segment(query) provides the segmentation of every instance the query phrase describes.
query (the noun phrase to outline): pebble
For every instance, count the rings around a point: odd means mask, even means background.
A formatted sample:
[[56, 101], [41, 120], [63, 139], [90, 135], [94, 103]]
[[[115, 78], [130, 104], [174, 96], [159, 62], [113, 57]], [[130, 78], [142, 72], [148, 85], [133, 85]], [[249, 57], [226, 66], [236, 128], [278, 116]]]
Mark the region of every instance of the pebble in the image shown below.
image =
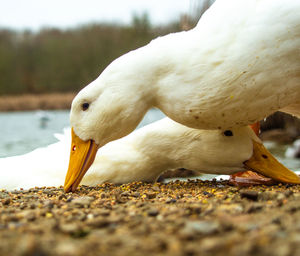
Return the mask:
[[53, 208], [55, 204], [50, 200], [46, 200], [45, 202], [44, 200], [44, 204], [45, 208], [52, 209]]
[[217, 233], [220, 229], [220, 225], [218, 222], [212, 221], [187, 221], [183, 230], [186, 234], [207, 235], [211, 235]]
[[7, 192], [0, 192], [0, 199], [3, 198], [1, 199], [5, 198], [8, 198], [9, 196]]
[[245, 190], [243, 189], [239, 191], [241, 198], [246, 198], [250, 200], [257, 201], [258, 199], [258, 193], [257, 191], [249, 190]]
[[108, 219], [107, 218], [99, 217], [95, 217], [97, 218], [89, 219], [87, 220], [86, 223], [89, 227], [90, 226], [97, 228], [102, 228], [108, 226], [110, 223]]
[[93, 200], [94, 202], [94, 198], [92, 197], [86, 196], [82, 196], [84, 197], [79, 197], [72, 200], [71, 199], [71, 204], [75, 206], [83, 207], [88, 206], [90, 205]]
[[152, 208], [148, 210], [147, 213], [149, 216], [153, 216], [154, 217], [158, 215], [159, 213], [159, 212], [156, 208]]
[[156, 198], [156, 193], [148, 193], [146, 194], [148, 199], [152, 199]]
[[274, 191], [266, 191], [261, 193], [260, 192], [258, 199], [259, 197], [259, 200], [265, 201], [277, 199], [278, 193]]
[[2, 201], [1, 201], [3, 205], [9, 205], [11, 202], [11, 198], [9, 197], [2, 199]]
[[248, 213], [253, 213], [261, 211], [263, 208], [263, 204], [261, 203], [254, 203], [246, 205], [245, 212]]
[[177, 200], [173, 198], [168, 198], [166, 201], [167, 204], [174, 203], [176, 203]]
[[135, 192], [131, 195], [135, 197], [140, 197], [140, 193], [139, 192]]
[[74, 234], [80, 230], [80, 228], [78, 224], [74, 223], [63, 223], [59, 225], [59, 230], [64, 233], [69, 234]]

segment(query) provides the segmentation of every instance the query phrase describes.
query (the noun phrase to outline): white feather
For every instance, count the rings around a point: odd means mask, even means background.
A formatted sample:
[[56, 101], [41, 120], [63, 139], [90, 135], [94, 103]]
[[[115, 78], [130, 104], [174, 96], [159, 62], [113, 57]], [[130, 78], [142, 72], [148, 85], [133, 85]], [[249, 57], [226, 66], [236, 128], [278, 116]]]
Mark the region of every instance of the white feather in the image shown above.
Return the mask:
[[[92, 139], [100, 146], [126, 135], [133, 131], [148, 109], [154, 106], [159, 108], [172, 119], [187, 126], [200, 129], [224, 129], [251, 124], [262, 119], [277, 110], [281, 110], [300, 116], [300, 47], [300, 1], [294, 0], [217, 0], [208, 11], [204, 14], [195, 28], [189, 31], [171, 34], [155, 39], [147, 45], [124, 55], [112, 62], [98, 78], [80, 92], [73, 101], [71, 113], [71, 125], [78, 136], [83, 140]], [[90, 109], [82, 111], [81, 105], [85, 102], [90, 103]]]
[[[105, 182], [124, 183], [135, 181], [155, 181], [163, 171], [173, 168], [184, 168], [207, 173], [228, 174], [238, 171], [244, 170], [243, 162], [247, 160], [252, 156], [253, 150], [252, 140], [260, 141], [249, 127], [245, 127], [232, 129], [233, 136], [227, 137], [220, 130], [204, 130], [192, 129], [181, 125], [169, 119], [165, 118], [142, 128], [119, 140], [109, 143], [98, 151], [95, 161], [83, 179], [81, 184], [94, 185]], [[24, 155], [0, 159], [1, 173], [0, 188], [9, 189], [28, 188], [38, 186], [58, 186], [63, 184], [68, 164], [70, 141], [70, 130], [66, 129], [63, 135], [55, 135], [60, 141], [44, 148], [40, 148]]]

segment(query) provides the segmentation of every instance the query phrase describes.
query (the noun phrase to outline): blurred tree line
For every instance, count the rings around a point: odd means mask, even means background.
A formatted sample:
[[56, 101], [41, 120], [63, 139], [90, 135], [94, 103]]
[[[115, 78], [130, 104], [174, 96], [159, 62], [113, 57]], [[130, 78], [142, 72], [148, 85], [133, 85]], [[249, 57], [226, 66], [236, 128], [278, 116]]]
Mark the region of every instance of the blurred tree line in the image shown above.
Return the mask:
[[123, 54], [146, 44], [156, 37], [161, 35], [181, 30], [180, 22], [176, 22], [162, 27], [152, 27], [147, 14], [133, 17], [131, 26], [111, 24], [92, 24], [79, 27], [72, 29], [63, 30], [50, 28], [41, 30], [38, 32], [24, 31], [20, 32], [4, 29], [0, 30], [0, 95], [31, 93], [64, 92], [77, 91], [96, 78], [111, 61]]

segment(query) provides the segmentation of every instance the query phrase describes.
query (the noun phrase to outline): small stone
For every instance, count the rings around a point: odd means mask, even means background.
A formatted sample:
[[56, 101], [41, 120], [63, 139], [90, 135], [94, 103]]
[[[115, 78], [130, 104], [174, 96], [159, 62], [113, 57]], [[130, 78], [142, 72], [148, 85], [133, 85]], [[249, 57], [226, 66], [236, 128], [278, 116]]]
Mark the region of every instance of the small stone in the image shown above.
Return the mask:
[[34, 204], [30, 204], [30, 209], [35, 209], [36, 208], [36, 204], [32, 203]]
[[148, 199], [152, 199], [156, 198], [156, 193], [147, 193], [147, 195]]
[[0, 192], [0, 198], [8, 198], [9, 196], [7, 192]]
[[130, 193], [127, 191], [122, 192], [120, 195], [126, 197], [130, 196]]
[[22, 202], [19, 207], [21, 210], [26, 208], [27, 206], [27, 204], [23, 202]]
[[107, 197], [106, 193], [101, 193], [100, 196], [101, 199], [103, 199]]
[[293, 191], [289, 190], [288, 190], [284, 192], [284, 195], [287, 197], [289, 197], [293, 195]]
[[278, 201], [282, 201], [282, 200], [286, 199], [286, 197], [284, 193], [281, 193], [277, 195], [277, 199]]
[[52, 209], [54, 207], [54, 203], [50, 200], [46, 200], [44, 203], [44, 206], [49, 209]]
[[158, 215], [159, 213], [159, 212], [156, 208], [152, 208], [147, 211], [148, 216], [153, 216], [154, 217]]
[[[65, 242], [58, 243], [56, 247], [56, 251], [57, 255], [78, 255], [78, 249], [75, 245], [75, 244], [69, 241], [63, 241]], [[47, 255], [46, 253], [45, 256]]]
[[138, 192], [136, 192], [131, 195], [135, 197], [140, 197], [140, 193]]
[[80, 230], [79, 226], [75, 223], [62, 223], [64, 224], [60, 224], [59, 227], [60, 231], [67, 234], [73, 234], [79, 231]]
[[285, 209], [287, 211], [291, 213], [294, 213], [300, 210], [300, 202], [298, 201], [296, 202], [295, 202], [292, 204], [286, 206]]
[[273, 191], [266, 191], [261, 193], [260, 193], [258, 197], [260, 200], [264, 201], [273, 200], [277, 199], [277, 193]]
[[30, 210], [25, 210], [21, 212], [17, 215], [19, 218], [23, 218], [29, 221], [32, 221], [36, 219], [36, 217], [34, 211]]
[[70, 197], [67, 198], [66, 202], [68, 202], [68, 203], [72, 201], [74, 198], [70, 196]]
[[166, 201], [167, 204], [174, 203], [177, 201], [176, 199], [172, 198], [168, 198]]
[[5, 198], [1, 201], [3, 205], [9, 205], [11, 202], [11, 198], [9, 197], [7, 198]]
[[108, 219], [101, 217], [95, 217], [97, 218], [89, 219], [87, 220], [86, 223], [88, 225], [96, 228], [100, 228], [108, 226], [110, 223]]
[[[223, 204], [218, 207], [219, 210], [233, 214], [237, 214], [242, 213], [244, 209], [242, 205], [240, 204], [236, 204], [232, 203], [234, 204]], [[213, 211], [209, 211], [210, 214]]]
[[94, 199], [93, 197], [85, 196], [81, 197], [79, 197], [72, 200], [71, 203], [76, 206], [82, 207], [87, 206], [89, 206]]
[[102, 216], [106, 216], [110, 215], [111, 211], [107, 209], [100, 209], [98, 213], [98, 214]]
[[35, 214], [32, 212], [28, 212], [24, 217], [29, 221], [34, 221], [36, 218]]
[[66, 196], [66, 195], [62, 194], [58, 196], [59, 201], [60, 200], [68, 198]]
[[204, 191], [203, 194], [204, 195], [208, 197], [212, 197], [214, 195], [206, 191]]
[[196, 234], [205, 235], [211, 235], [217, 233], [218, 233], [219, 229], [220, 229], [220, 225], [218, 222], [212, 221], [188, 221], [185, 226], [184, 229], [186, 232], [191, 232]]
[[258, 193], [257, 191], [249, 190], [240, 190], [240, 194], [241, 198], [246, 198], [250, 200], [257, 201], [258, 197]]
[[202, 210], [201, 206], [194, 204], [191, 205], [186, 209], [188, 214], [190, 215], [193, 214], [200, 214]]
[[249, 213], [253, 213], [258, 212], [263, 209], [263, 204], [256, 202], [257, 203], [253, 203], [246, 206], [245, 211], [245, 212]]

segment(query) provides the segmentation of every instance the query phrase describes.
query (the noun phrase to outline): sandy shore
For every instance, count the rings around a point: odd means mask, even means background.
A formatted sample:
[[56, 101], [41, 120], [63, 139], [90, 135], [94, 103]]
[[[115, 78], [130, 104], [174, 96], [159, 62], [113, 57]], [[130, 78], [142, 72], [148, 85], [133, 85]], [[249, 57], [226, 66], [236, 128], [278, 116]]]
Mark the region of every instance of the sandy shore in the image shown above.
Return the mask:
[[0, 111], [14, 111], [35, 110], [39, 110], [37, 109], [46, 110], [69, 109], [70, 109], [72, 101], [76, 94], [77, 93], [54, 93], [50, 94], [26, 95], [6, 96], [0, 96]]
[[300, 186], [293, 185], [259, 186], [241, 189], [231, 186], [227, 182], [205, 181], [196, 181], [176, 182], [166, 184], [158, 183], [154, 184], [132, 183], [119, 186], [108, 184], [100, 185], [96, 187], [81, 187], [77, 193], [65, 194], [61, 188], [37, 188], [12, 192], [0, 191], [1, 212], [0, 219], [0, 255], [161, 255], [276, 255], [281, 256], [300, 255]]

